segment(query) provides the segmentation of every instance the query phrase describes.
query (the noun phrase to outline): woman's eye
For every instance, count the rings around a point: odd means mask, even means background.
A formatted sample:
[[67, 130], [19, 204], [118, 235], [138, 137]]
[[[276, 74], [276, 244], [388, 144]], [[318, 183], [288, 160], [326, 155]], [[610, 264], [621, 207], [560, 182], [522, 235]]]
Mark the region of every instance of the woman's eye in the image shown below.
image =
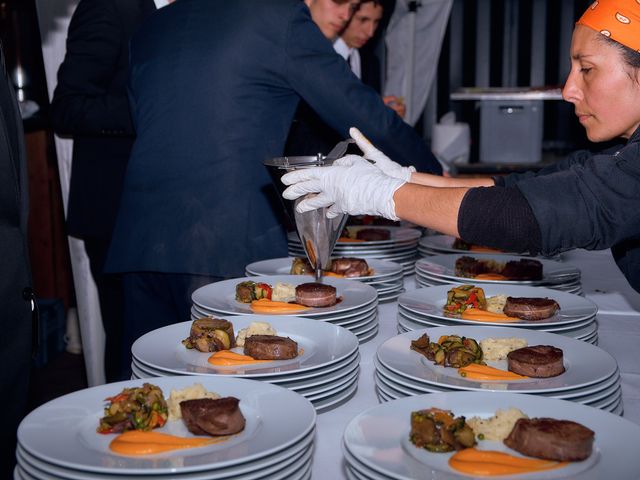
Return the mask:
[[583, 67], [581, 69], [580, 67], [580, 72], [584, 74], [586, 74], [590, 72], [591, 70], [591, 68]]

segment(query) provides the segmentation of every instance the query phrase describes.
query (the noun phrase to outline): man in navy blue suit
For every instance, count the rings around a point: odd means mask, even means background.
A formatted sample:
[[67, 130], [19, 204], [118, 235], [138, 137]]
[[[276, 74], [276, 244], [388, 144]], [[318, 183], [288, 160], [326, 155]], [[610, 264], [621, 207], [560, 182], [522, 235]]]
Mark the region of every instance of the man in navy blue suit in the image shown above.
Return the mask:
[[129, 367], [122, 369], [122, 353], [123, 305], [121, 279], [116, 275], [105, 275], [103, 269], [119, 204], [126, 167], [135, 136], [130, 113], [127, 91], [128, 58], [129, 40], [143, 20], [165, 4], [168, 0], [81, 0], [73, 13], [68, 31], [66, 56], [58, 71], [58, 82], [53, 96], [51, 110], [53, 126], [57, 134], [72, 136], [74, 140], [67, 220], [68, 235], [83, 239], [100, 300], [101, 314], [106, 339], [104, 361], [107, 381], [122, 380]]
[[[190, 318], [190, 294], [195, 288], [216, 279], [242, 276], [248, 263], [261, 259], [286, 256], [287, 248], [275, 192], [262, 161], [281, 155], [297, 104], [302, 97], [330, 125], [347, 138], [348, 128], [355, 125], [392, 158], [409, 165], [418, 162], [429, 171], [439, 173], [441, 168], [423, 141], [390, 109], [385, 106], [379, 95], [353, 75], [345, 61], [334, 51], [321, 29], [344, 26], [342, 10], [351, 11], [357, 0], [237, 0], [232, 1], [180, 0], [152, 15], [133, 38], [131, 45], [130, 91], [137, 138], [132, 151], [107, 266], [110, 271], [124, 272], [125, 322], [129, 342], [151, 329]], [[320, 2], [334, 2], [333, 17], [314, 24], [309, 9]]]

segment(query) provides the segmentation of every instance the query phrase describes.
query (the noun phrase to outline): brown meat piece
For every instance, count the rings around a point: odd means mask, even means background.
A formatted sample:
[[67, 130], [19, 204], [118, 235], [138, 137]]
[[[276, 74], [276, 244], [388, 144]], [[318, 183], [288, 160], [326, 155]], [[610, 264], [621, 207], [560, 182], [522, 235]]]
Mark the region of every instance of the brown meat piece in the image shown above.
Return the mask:
[[547, 418], [534, 418], [530, 419], [520, 418], [504, 442], [509, 447], [524, 455], [556, 461], [578, 461], [586, 459], [591, 455], [595, 433], [587, 427], [572, 421]]
[[334, 305], [337, 301], [336, 294], [337, 293], [336, 288], [330, 285], [313, 282], [298, 285], [295, 290], [296, 303], [311, 307], [326, 307]]
[[508, 366], [508, 370], [521, 375], [538, 378], [544, 378], [553, 377], [559, 375], [565, 371], [563, 363], [563, 351], [556, 347], [545, 345], [538, 345], [525, 347], [511, 351], [507, 356]]
[[553, 316], [560, 307], [555, 300], [547, 298], [508, 297], [502, 312], [509, 316], [523, 319], [533, 321], [545, 319]]
[[296, 342], [289, 338], [270, 335], [253, 335], [245, 338], [244, 354], [250, 356], [255, 359], [262, 360], [281, 360], [295, 358], [298, 354], [298, 346]]
[[356, 239], [368, 241], [383, 241], [390, 240], [391, 235], [389, 230], [382, 228], [364, 228], [366, 229], [361, 229], [356, 232]]
[[239, 399], [232, 397], [226, 397], [217, 399], [205, 398], [191, 400], [187, 400], [180, 402], [180, 407], [183, 419], [189, 431], [196, 435], [209, 435], [213, 436], [234, 434], [243, 430], [245, 426], [245, 419], [239, 407]]
[[331, 264], [331, 271], [334, 273], [343, 275], [346, 277], [351, 278], [365, 276], [369, 275], [369, 267], [367, 263], [364, 259], [354, 258], [338, 258], [333, 260]]

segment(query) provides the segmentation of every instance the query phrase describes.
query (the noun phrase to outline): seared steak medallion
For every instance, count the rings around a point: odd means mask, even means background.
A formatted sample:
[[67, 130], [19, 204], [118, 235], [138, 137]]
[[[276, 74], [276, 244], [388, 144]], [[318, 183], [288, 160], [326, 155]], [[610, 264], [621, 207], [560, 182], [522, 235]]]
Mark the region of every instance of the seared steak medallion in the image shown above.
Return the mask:
[[243, 430], [245, 426], [245, 419], [239, 407], [239, 399], [232, 397], [226, 397], [217, 399], [205, 398], [191, 400], [187, 400], [180, 402], [180, 407], [183, 419], [189, 431], [196, 435], [211, 435], [213, 436], [235, 434]]
[[556, 461], [578, 461], [586, 459], [591, 455], [595, 433], [590, 429], [578, 423], [567, 420], [559, 420], [548, 418], [519, 418], [504, 443], [509, 447], [524, 455]]
[[360, 240], [371, 241], [382, 241], [389, 240], [391, 236], [390, 231], [386, 229], [380, 228], [366, 228], [360, 229], [356, 232], [356, 238]]
[[503, 311], [503, 313], [509, 316], [533, 321], [545, 319], [553, 316], [560, 307], [558, 303], [553, 299], [545, 298], [508, 297]]
[[563, 351], [555, 347], [546, 345], [537, 345], [520, 348], [512, 351], [507, 354], [508, 370], [521, 375], [525, 375], [531, 377], [542, 378], [553, 377], [559, 375], [565, 371], [563, 363]]
[[367, 263], [364, 259], [354, 258], [348, 258], [338, 258], [333, 260], [331, 264], [331, 271], [334, 273], [343, 275], [348, 278], [366, 276], [369, 274], [369, 267]]
[[516, 261], [508, 261], [505, 265], [501, 273], [504, 276], [512, 280], [541, 280], [543, 277], [543, 267], [540, 261], [529, 259], [520, 259]]
[[245, 355], [251, 356], [253, 358], [259, 360], [281, 360], [295, 358], [298, 354], [298, 346], [296, 342], [289, 338], [272, 335], [253, 335], [246, 338], [245, 342], [244, 351]]
[[203, 352], [214, 352], [229, 349], [235, 347], [235, 338], [232, 323], [226, 320], [209, 317], [196, 319], [192, 324], [189, 337], [181, 342], [189, 349], [194, 348]]
[[334, 305], [337, 301], [336, 294], [336, 288], [330, 285], [313, 282], [298, 285], [295, 290], [296, 299], [296, 303], [311, 307], [326, 307]]

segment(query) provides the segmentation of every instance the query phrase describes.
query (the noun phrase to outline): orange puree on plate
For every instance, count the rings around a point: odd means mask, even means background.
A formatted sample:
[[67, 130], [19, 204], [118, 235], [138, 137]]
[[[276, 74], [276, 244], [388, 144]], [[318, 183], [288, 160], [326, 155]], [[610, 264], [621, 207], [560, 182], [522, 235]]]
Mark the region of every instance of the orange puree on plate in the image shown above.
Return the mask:
[[207, 361], [214, 366], [236, 366], [259, 363], [270, 362], [273, 360], [257, 360], [250, 356], [244, 355], [228, 350], [222, 350], [212, 354]]
[[110, 443], [109, 448], [113, 451], [120, 454], [133, 456], [154, 454], [181, 449], [200, 447], [224, 441], [229, 437], [210, 438], [212, 437], [181, 437], [157, 432], [149, 431], [131, 430], [133, 431], [127, 431], [119, 435]]
[[264, 298], [250, 302], [252, 312], [269, 314], [278, 313], [290, 313], [298, 311], [306, 310], [308, 307], [302, 305], [291, 303], [274, 301]]
[[491, 367], [490, 366], [475, 364], [472, 364], [458, 369], [459, 374], [465, 378], [469, 379], [482, 380], [517, 380], [529, 378], [529, 377]]
[[484, 280], [509, 280], [505, 276], [500, 274], [494, 273], [482, 273], [484, 274], [479, 274], [474, 277], [475, 279]]
[[514, 317], [510, 317], [504, 314], [491, 312], [490, 311], [474, 308], [470, 308], [461, 313], [461, 318], [466, 320], [470, 320], [488, 322], [516, 322], [521, 319]]
[[505, 253], [501, 250], [495, 249], [488, 247], [480, 246], [476, 245], [472, 245], [469, 249], [471, 251], [487, 253]]
[[469, 448], [456, 452], [449, 460], [449, 466], [453, 469], [468, 474], [478, 476], [490, 476], [520, 474], [545, 471], [564, 467], [568, 463], [540, 459], [517, 457], [506, 453], [495, 451], [484, 451], [473, 448]]
[[363, 242], [366, 240], [359, 239], [355, 239], [348, 237], [339, 237], [338, 242], [342, 243], [357, 242]]

